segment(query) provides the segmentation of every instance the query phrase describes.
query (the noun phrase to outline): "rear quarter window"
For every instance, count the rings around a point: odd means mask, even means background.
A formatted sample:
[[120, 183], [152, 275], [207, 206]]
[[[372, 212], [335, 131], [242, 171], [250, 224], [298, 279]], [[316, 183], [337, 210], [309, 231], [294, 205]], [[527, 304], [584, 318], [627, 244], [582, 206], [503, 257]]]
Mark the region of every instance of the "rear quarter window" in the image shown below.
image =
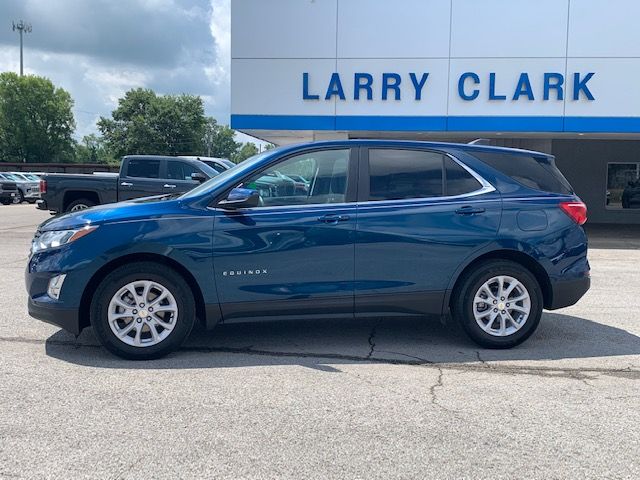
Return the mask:
[[572, 187], [556, 166], [554, 161], [545, 157], [536, 157], [529, 155], [524, 155], [494, 152], [475, 152], [472, 154], [483, 162], [519, 183], [530, 188], [546, 192], [564, 194], [574, 194]]

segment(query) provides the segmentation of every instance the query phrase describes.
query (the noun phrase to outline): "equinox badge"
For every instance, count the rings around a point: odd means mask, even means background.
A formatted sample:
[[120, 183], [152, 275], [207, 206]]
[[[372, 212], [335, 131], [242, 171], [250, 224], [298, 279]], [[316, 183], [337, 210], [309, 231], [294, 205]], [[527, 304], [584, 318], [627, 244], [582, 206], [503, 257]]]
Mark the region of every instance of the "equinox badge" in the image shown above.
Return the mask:
[[222, 274], [224, 276], [234, 276], [257, 275], [263, 275], [267, 274], [267, 269], [255, 269], [251, 270], [239, 270], [223, 271]]

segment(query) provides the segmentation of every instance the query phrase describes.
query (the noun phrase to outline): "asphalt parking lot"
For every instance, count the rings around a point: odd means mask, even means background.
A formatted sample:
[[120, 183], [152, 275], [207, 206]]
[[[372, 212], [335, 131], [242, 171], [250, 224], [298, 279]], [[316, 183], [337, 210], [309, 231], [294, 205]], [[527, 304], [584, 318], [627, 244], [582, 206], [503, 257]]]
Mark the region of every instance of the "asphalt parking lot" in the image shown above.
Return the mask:
[[592, 290], [577, 306], [545, 314], [537, 333], [521, 347], [506, 351], [479, 350], [455, 327], [415, 320], [315, 321], [224, 325], [211, 332], [195, 331], [184, 349], [162, 360], [138, 363], [117, 359], [99, 347], [89, 328], [78, 339], [27, 316], [23, 276], [30, 240], [37, 224], [50, 216], [29, 205], [0, 207], [0, 456], [0, 478], [385, 478], [640, 478], [640, 237], [633, 232], [615, 234], [595, 229], [591, 244]]

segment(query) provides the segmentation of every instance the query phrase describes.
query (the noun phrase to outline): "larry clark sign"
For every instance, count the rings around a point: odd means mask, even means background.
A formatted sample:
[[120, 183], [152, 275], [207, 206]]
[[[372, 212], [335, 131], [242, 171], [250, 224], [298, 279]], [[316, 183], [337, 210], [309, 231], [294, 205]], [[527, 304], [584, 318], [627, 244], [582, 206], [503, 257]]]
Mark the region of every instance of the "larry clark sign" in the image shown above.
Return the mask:
[[[574, 100], [585, 99], [592, 102], [595, 98], [589, 88], [588, 83], [595, 74], [594, 72], [582, 73], [576, 72], [566, 78], [562, 73], [548, 72], [543, 74], [543, 86], [541, 91], [535, 91], [528, 73], [522, 73], [513, 80], [513, 87], [508, 90], [498, 91], [496, 87], [496, 73], [489, 73], [485, 79], [473, 72], [466, 72], [457, 77], [457, 93], [462, 100], [471, 101], [481, 97], [496, 101], [517, 100], [564, 100], [565, 94]], [[303, 100], [331, 100], [335, 98], [339, 100], [346, 100], [344, 85], [349, 81], [353, 86], [353, 101], [380, 99], [385, 101], [390, 99], [400, 101], [403, 95], [409, 95], [416, 101], [422, 100], [423, 93], [428, 89], [429, 72], [411, 73], [404, 77], [397, 73], [384, 73], [375, 77], [369, 73], [355, 73], [347, 79], [335, 72], [326, 81], [326, 89], [315, 91], [310, 90], [310, 74], [306, 71], [302, 76], [302, 90]]]

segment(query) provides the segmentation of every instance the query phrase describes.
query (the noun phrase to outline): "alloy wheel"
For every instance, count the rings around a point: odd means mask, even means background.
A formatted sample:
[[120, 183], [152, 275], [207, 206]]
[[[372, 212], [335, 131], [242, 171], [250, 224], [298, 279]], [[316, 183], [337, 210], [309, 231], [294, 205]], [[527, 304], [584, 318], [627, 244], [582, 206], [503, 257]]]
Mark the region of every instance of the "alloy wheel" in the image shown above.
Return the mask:
[[147, 280], [140, 280], [129, 283], [118, 290], [111, 299], [108, 309], [108, 322], [112, 332], [121, 341], [129, 345], [137, 347], [146, 347], [157, 345], [170, 335], [176, 324], [178, 317], [178, 308], [176, 300], [169, 290], [158, 282]]
[[502, 275], [493, 277], [480, 286], [473, 299], [473, 313], [477, 323], [483, 331], [492, 336], [505, 337], [513, 334], [520, 330], [526, 322], [531, 311], [531, 298], [524, 284], [512, 276]]

